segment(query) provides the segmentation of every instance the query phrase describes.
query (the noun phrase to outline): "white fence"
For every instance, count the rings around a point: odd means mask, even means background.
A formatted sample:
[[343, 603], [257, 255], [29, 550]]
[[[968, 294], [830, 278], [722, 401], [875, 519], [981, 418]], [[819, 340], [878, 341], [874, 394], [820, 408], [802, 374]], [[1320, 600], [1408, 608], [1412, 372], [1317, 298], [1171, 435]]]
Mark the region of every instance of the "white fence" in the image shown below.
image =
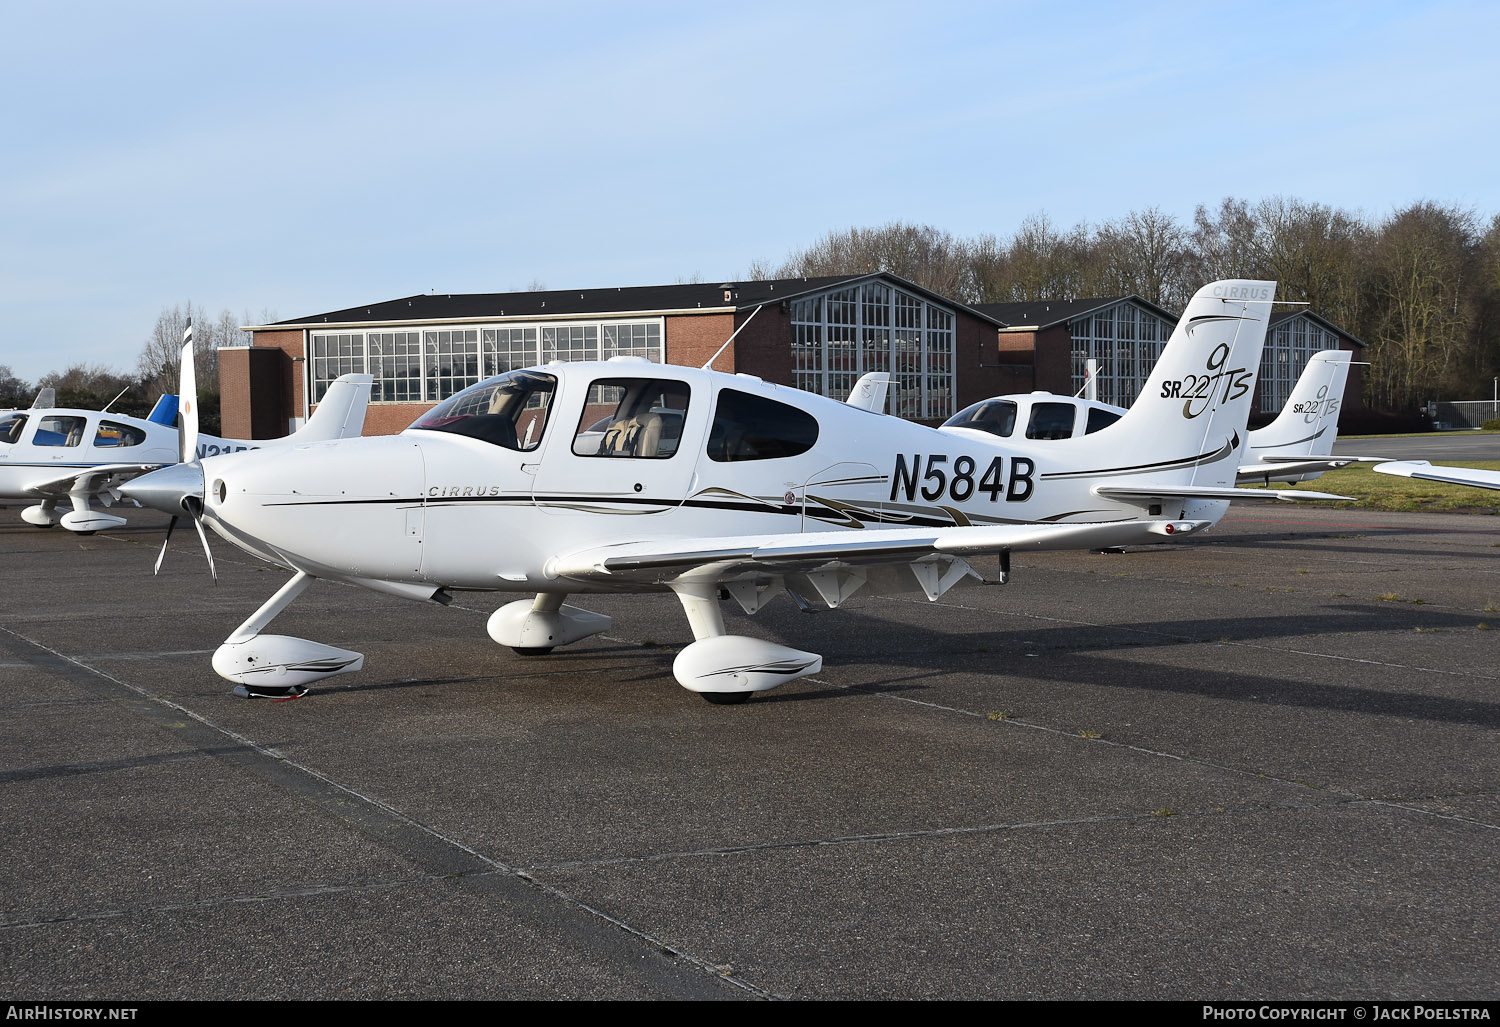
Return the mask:
[[1500, 402], [1490, 401], [1428, 402], [1428, 415], [1436, 422], [1440, 422], [1452, 428], [1479, 428], [1484, 421], [1500, 418]]

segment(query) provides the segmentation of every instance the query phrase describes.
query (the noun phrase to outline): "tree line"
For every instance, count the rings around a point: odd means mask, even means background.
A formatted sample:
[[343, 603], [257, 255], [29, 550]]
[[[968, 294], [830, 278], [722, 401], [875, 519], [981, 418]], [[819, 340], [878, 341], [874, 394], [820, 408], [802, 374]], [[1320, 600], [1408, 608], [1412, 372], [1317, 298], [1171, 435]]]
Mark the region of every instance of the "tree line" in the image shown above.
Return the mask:
[[1203, 283], [1224, 278], [1277, 280], [1279, 299], [1297, 301], [1367, 344], [1366, 402], [1376, 409], [1407, 411], [1428, 400], [1475, 398], [1500, 371], [1500, 214], [1485, 222], [1471, 209], [1421, 200], [1380, 219], [1294, 198], [1274, 197], [1256, 203], [1228, 197], [1216, 207], [1198, 206], [1190, 224], [1154, 207], [1115, 220], [1063, 230], [1042, 213], [1029, 215], [1008, 238], [986, 233], [963, 238], [931, 226], [894, 222], [878, 227], [833, 231], [778, 263], [756, 262], [748, 274], [754, 279], [888, 272], [965, 303], [1065, 300], [1133, 294], [1178, 313]]
[[[254, 323], [248, 311], [237, 320], [226, 308], [215, 317], [191, 302], [163, 309], [139, 352], [133, 373], [100, 364], [76, 363], [62, 370], [45, 374], [34, 384], [16, 376], [9, 365], [0, 364], [0, 409], [29, 406], [40, 389], [54, 388], [57, 406], [84, 409], [108, 409], [130, 416], [145, 417], [162, 394], [178, 392], [182, 342], [189, 317], [194, 325], [194, 364], [199, 396], [200, 428], [211, 434], [219, 434], [219, 347], [241, 345], [247, 342], [238, 325]], [[276, 315], [266, 312], [259, 323], [274, 321]]]

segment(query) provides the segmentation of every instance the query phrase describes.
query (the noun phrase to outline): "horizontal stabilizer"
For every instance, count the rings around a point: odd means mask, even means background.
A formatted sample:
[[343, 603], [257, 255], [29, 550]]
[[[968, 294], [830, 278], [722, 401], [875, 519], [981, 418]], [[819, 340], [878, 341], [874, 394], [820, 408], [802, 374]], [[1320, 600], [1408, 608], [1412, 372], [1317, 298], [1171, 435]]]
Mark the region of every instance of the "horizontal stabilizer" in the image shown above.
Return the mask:
[[1396, 461], [1377, 464], [1372, 470], [1384, 474], [1489, 489], [1500, 489], [1500, 471], [1433, 465], [1427, 461]]
[[1148, 483], [1128, 486], [1095, 486], [1092, 491], [1102, 498], [1126, 500], [1146, 500], [1154, 498], [1174, 499], [1237, 501], [1352, 501], [1354, 497], [1304, 490], [1239, 489], [1234, 487], [1154, 485]]
[[1237, 481], [1259, 481], [1268, 478], [1277, 478], [1290, 475], [1315, 473], [1339, 469], [1355, 461], [1354, 458], [1320, 458], [1314, 459], [1276, 461], [1272, 460], [1257, 464], [1241, 465], [1237, 472]]

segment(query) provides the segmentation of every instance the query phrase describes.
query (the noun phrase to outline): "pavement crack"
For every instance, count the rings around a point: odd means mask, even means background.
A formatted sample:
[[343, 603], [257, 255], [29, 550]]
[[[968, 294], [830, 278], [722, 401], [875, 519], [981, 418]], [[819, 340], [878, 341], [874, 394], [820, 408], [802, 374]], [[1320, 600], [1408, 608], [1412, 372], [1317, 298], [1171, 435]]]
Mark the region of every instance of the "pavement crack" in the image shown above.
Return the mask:
[[[965, 825], [738, 845], [625, 856], [613, 856], [532, 864], [526, 872], [533, 875], [551, 870], [569, 870], [630, 864], [645, 864], [687, 859], [720, 857], [831, 846], [847, 846], [907, 840], [989, 834], [1084, 825], [1138, 822], [1166, 816], [1187, 818], [1220, 816], [1292, 810], [1320, 810], [1328, 808], [1328, 803], [1286, 802], [1165, 812], [1161, 810], [979, 825]], [[1351, 799], [1339, 804], [1358, 804], [1363, 800]]]

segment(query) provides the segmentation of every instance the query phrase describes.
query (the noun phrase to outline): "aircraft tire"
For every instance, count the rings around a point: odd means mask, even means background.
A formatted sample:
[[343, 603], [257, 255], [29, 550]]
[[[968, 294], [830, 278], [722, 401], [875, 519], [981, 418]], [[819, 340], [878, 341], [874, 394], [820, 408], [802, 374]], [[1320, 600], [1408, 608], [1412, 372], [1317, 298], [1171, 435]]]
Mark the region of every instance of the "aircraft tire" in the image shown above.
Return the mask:
[[521, 647], [511, 646], [512, 649], [516, 654], [524, 656], [540, 656], [550, 654], [554, 647]]
[[702, 692], [698, 693], [704, 700], [716, 705], [736, 705], [745, 703], [752, 694], [749, 690], [738, 692]]

